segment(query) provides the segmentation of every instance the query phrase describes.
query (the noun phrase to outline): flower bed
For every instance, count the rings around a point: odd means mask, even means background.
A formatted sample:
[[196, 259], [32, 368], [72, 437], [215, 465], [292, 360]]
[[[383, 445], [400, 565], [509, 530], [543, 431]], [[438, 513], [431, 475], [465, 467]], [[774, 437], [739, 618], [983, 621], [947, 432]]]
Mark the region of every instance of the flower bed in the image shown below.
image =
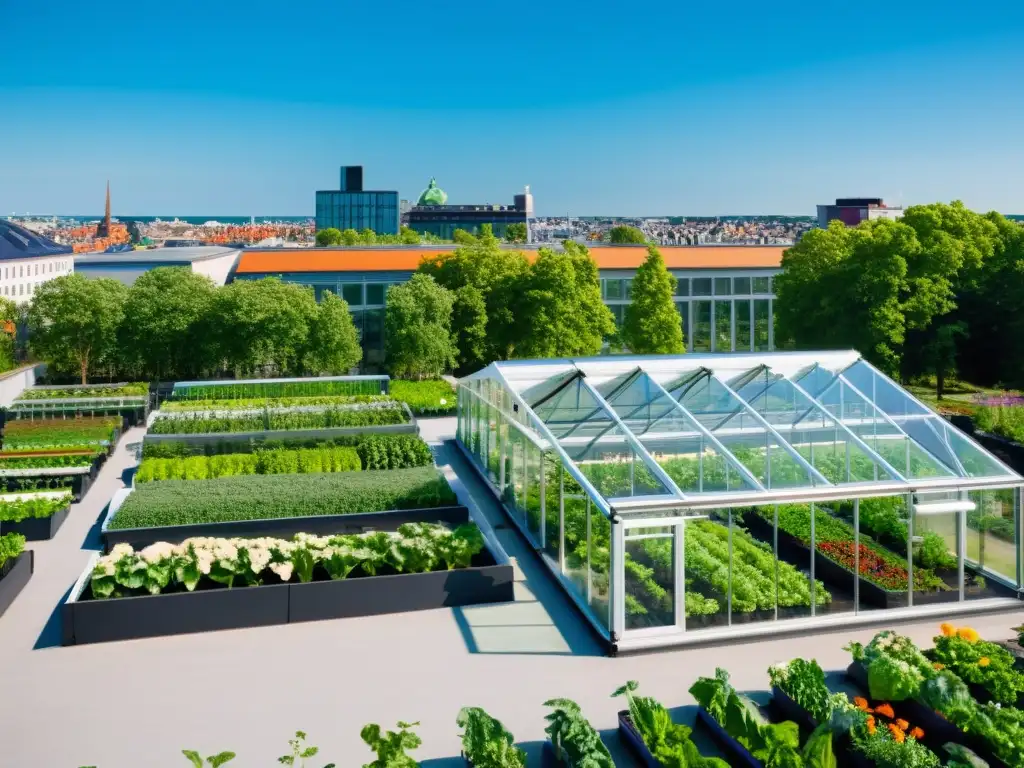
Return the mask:
[[121, 425], [121, 419], [105, 417], [80, 417], [68, 419], [16, 419], [5, 422], [3, 433], [3, 447], [6, 451], [28, 448], [37, 448], [70, 445], [75, 446], [113, 442]]
[[68, 515], [72, 495], [69, 491], [60, 495], [49, 494], [24, 497], [20, 499], [0, 500], [0, 535], [11, 533], [22, 535], [29, 541], [48, 540], [54, 536]]
[[443, 475], [432, 466], [390, 471], [296, 475], [255, 475], [191, 481], [166, 481], [140, 485], [110, 521], [110, 530], [229, 521], [345, 514], [396, 509], [412, 509], [454, 505], [456, 498]]
[[1016, 657], [1002, 646], [981, 640], [974, 631], [967, 628], [960, 630], [945, 622], [940, 628], [941, 632], [934, 640], [935, 646], [926, 655], [934, 662], [951, 671], [967, 683], [977, 699], [983, 702], [994, 701], [1004, 706], [1009, 705], [1024, 710], [1024, 673], [1016, 669]]
[[409, 406], [414, 415], [431, 417], [453, 415], [457, 409], [457, 396], [453, 387], [446, 381], [438, 379], [436, 380], [416, 381], [394, 380], [390, 381], [390, 395], [393, 399], [404, 402]]
[[25, 538], [17, 533], [0, 536], [0, 616], [3, 615], [31, 577], [34, 569], [34, 552], [24, 550]]
[[161, 411], [170, 413], [175, 412], [221, 410], [243, 410], [313, 406], [334, 406], [367, 403], [387, 402], [392, 399], [385, 395], [323, 395], [317, 396], [275, 397], [228, 399], [172, 400], [164, 402], [161, 406]]
[[401, 526], [398, 532], [320, 537], [300, 533], [291, 541], [276, 539], [190, 539], [178, 545], [156, 543], [137, 553], [124, 544], [89, 565], [62, 608], [64, 645], [221, 629], [258, 626], [512, 600], [513, 574], [511, 564], [499, 563], [475, 525], [465, 524], [453, 530], [437, 525], [422, 523]]

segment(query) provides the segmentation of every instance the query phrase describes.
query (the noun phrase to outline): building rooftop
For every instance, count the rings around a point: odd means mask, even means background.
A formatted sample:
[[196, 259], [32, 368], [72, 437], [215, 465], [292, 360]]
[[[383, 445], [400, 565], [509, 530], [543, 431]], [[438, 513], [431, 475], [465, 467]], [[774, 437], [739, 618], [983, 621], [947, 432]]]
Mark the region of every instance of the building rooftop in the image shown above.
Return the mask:
[[30, 230], [12, 222], [0, 219], [0, 260], [11, 260], [73, 253], [73, 248], [69, 245], [61, 245]]
[[124, 264], [179, 263], [186, 264], [236, 254], [238, 249], [219, 246], [196, 246], [194, 247], [168, 247], [110, 253], [91, 253], [75, 254], [75, 265]]
[[[454, 250], [456, 245], [418, 245], [414, 246], [359, 246], [280, 250], [245, 249], [241, 255], [236, 274], [251, 274], [301, 272], [415, 271], [423, 258]], [[784, 247], [780, 246], [658, 246], [669, 269], [705, 269], [780, 268]], [[600, 269], [637, 269], [648, 255], [646, 246], [597, 246], [588, 248]], [[522, 251], [532, 258], [535, 248], [520, 245], [508, 247]]]

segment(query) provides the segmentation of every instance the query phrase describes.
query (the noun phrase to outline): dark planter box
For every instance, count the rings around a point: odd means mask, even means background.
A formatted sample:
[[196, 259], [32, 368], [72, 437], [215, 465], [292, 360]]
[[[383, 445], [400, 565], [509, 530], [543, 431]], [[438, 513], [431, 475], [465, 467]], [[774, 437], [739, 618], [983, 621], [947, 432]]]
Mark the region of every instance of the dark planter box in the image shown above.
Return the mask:
[[751, 755], [748, 750], [730, 735], [726, 731], [703, 707], [698, 707], [697, 713], [698, 719], [709, 731], [716, 742], [720, 744], [729, 756], [727, 760], [731, 766], [745, 766], [749, 768], [763, 768], [763, 764]]
[[1005, 649], [1015, 657], [1015, 661], [1014, 665], [1017, 670], [1024, 671], [1024, 648], [1015, 640], [1006, 640], [1004, 641], [993, 641], [998, 645]]
[[818, 724], [808, 711], [789, 697], [787, 693], [777, 686], [772, 686], [772, 704], [785, 720], [790, 720], [797, 723], [800, 728], [808, 733], [812, 732], [817, 728]]
[[0, 521], [0, 535], [15, 533], [25, 536], [27, 541], [39, 541], [52, 539], [67, 517], [70, 510], [70, 504], [55, 512], [51, 516], [44, 518], [27, 518], [18, 522]]
[[974, 439], [1001, 459], [1013, 469], [1019, 473], [1024, 473], [1024, 445], [1000, 436], [980, 431], [976, 431], [973, 435]]
[[481, 564], [458, 570], [344, 579], [290, 585], [288, 622], [298, 622], [355, 617], [478, 604], [513, 601], [513, 569], [511, 565], [498, 565], [486, 549], [478, 557]]
[[5, 562], [0, 568], [0, 616], [2, 616], [27, 583], [34, 571], [34, 552], [28, 549], [16, 557]]
[[101, 535], [104, 551], [109, 552], [117, 543], [130, 543], [136, 550], [156, 542], [180, 543], [186, 539], [199, 536], [222, 537], [263, 537], [290, 538], [297, 533], [323, 535], [377, 531], [396, 531], [401, 524], [415, 522], [440, 522], [455, 526], [469, 521], [468, 508], [459, 506], [360, 513], [345, 515], [329, 515], [211, 523], [177, 526], [112, 530], [102, 530]]
[[662, 768], [661, 764], [656, 760], [631, 722], [628, 710], [618, 712], [618, 728], [620, 737], [644, 768]]

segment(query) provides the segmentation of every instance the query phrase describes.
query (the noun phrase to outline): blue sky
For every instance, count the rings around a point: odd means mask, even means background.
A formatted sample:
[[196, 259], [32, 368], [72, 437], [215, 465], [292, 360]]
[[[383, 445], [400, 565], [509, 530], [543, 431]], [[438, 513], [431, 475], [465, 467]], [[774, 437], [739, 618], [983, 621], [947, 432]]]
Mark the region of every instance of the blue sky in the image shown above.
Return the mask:
[[776, 2], [508, 3], [454, 0], [379, 3], [326, 0], [161, 3], [0, 0], [0, 212], [99, 213], [106, 179], [112, 183], [115, 214], [239, 215], [312, 214], [314, 190], [336, 188], [340, 164], [364, 164], [367, 185], [415, 198], [433, 174], [453, 202], [505, 202], [529, 183], [540, 215], [807, 214], [835, 196], [876, 195], [907, 204], [960, 198], [973, 208], [1024, 214], [1024, 8], [1017, 2], [907, 1], [890, 3]]

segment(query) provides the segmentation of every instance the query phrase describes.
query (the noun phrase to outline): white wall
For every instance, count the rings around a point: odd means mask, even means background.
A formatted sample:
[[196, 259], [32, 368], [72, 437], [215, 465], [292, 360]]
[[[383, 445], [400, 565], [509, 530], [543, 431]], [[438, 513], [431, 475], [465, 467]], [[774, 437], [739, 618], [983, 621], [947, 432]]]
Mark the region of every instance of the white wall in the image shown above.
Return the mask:
[[219, 286], [225, 285], [227, 279], [238, 260], [241, 251], [232, 251], [213, 258], [192, 261], [193, 272], [210, 277], [215, 284]]
[[38, 285], [51, 279], [74, 272], [74, 254], [67, 253], [13, 260], [0, 261], [0, 296], [15, 301], [18, 305], [30, 301]]
[[17, 397], [27, 388], [35, 385], [37, 379], [41, 377], [46, 371], [46, 363], [31, 365], [0, 375], [0, 407], [10, 406]]

